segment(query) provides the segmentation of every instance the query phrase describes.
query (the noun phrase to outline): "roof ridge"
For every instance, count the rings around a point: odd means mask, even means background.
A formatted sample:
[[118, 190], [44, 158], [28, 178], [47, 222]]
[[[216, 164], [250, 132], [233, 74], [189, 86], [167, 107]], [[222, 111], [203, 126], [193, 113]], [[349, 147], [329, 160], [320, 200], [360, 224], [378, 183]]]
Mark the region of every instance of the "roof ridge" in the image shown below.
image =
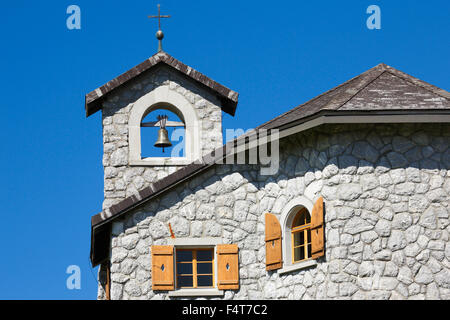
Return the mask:
[[[333, 110], [338, 110], [339, 109], [359, 93], [381, 76], [385, 71], [384, 64], [381, 65], [381, 70], [374, 70], [374, 68], [370, 69], [369, 72], [365, 72], [365, 76], [369, 76], [368, 77], [368, 79], [363, 80], [361, 86], [358, 86], [357, 90], [355, 92], [349, 93], [349, 97], [348, 98], [344, 97], [345, 99], [341, 98], [340, 100], [346, 100], [342, 102], [338, 100], [338, 107]], [[329, 109], [328, 107], [333, 102], [331, 101], [336, 100], [341, 97], [334, 97], [330, 102], [325, 105], [322, 109]], [[375, 72], [373, 71], [378, 71], [374, 75], [370, 76], [369, 75], [370, 72]]]
[[[197, 73], [201, 76], [205, 77], [205, 79], [201, 79], [207, 82], [209, 86], [213, 86], [216, 87], [216, 84], [217, 85], [226, 89], [229, 91], [228, 96], [229, 99], [238, 101], [237, 100], [238, 93], [231, 89], [219, 83], [210, 77], [205, 75], [196, 69], [187, 65], [189, 71], [186, 73], [192, 77], [192, 73]], [[163, 62], [164, 62], [169, 65], [180, 71], [181, 71], [177, 64], [178, 63], [185, 64], [168, 53], [164, 51], [163, 51], [156, 53], [164, 57]], [[214, 83], [209, 83], [211, 81]], [[198, 81], [200, 80], [195, 79]]]
[[376, 70], [381, 69], [380, 75], [384, 70], [388, 66], [384, 63], [380, 63], [375, 66], [369, 69], [362, 73], [357, 75], [350, 79], [342, 83], [337, 86], [330, 89], [326, 91], [295, 107], [266, 122], [255, 128], [256, 129], [258, 129], [271, 123], [278, 119], [283, 117], [292, 112], [297, 110], [310, 103], [326, 95], [335, 91], [357, 79], [367, 74]]
[[426, 82], [420, 79], [402, 71], [390, 66], [386, 65], [386, 72], [388, 72], [393, 75], [398, 77], [412, 84], [420, 87], [440, 96], [441, 96], [447, 99], [450, 99], [450, 92], [446, 91], [446, 90]]
[[[352, 99], [359, 93], [366, 88], [371, 84], [377, 80], [379, 77], [387, 71], [384, 68], [379, 74], [375, 76], [365, 84], [356, 92], [349, 97], [345, 102], [341, 103], [339, 107], [335, 109], [337, 110], [341, 108], [348, 102]], [[325, 106], [324, 110], [326, 108]]]

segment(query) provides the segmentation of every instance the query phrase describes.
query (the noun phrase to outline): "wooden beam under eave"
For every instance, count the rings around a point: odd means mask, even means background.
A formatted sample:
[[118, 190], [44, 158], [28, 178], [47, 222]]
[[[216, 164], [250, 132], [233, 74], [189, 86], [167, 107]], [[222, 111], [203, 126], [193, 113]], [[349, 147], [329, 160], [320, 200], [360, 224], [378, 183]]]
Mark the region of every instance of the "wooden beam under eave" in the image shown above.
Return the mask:
[[106, 281], [105, 290], [106, 288], [106, 300], [111, 300], [110, 294], [111, 286], [110, 266], [110, 263], [108, 260], [107, 264], [106, 277], [107, 278]]
[[102, 269], [103, 269], [106, 275], [105, 279], [104, 288], [105, 292], [105, 296], [106, 300], [111, 300], [110, 293], [111, 284], [110, 267], [110, 262], [108, 259], [106, 262], [102, 263], [101, 268]]

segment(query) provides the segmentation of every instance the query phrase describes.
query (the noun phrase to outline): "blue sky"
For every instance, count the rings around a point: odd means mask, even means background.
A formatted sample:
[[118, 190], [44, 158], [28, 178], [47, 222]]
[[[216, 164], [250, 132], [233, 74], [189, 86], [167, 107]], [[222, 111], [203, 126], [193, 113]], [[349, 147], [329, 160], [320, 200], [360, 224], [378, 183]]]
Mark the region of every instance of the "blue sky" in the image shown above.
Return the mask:
[[[252, 128], [383, 62], [446, 90], [450, 87], [450, 49], [448, 36], [450, 29], [450, 2], [445, 0], [411, 1], [377, 1], [373, 0], [335, 1], [168, 1], [36, 1], [2, 1], [0, 12], [1, 20], [0, 80], [2, 120], [1, 132], [2, 152], [1, 158], [2, 178], [0, 197], [3, 229], [1, 233], [0, 299], [96, 299], [96, 269], [92, 269], [89, 262], [90, 217], [100, 211], [103, 197], [101, 113], [85, 118], [84, 95], [141, 62], [156, 52], [157, 44], [154, 36], [158, 22], [147, 19], [147, 15], [156, 14], [159, 2], [163, 14], [171, 14], [172, 18], [163, 20], [164, 48], [169, 54], [240, 94], [236, 117], [224, 115], [223, 128]], [[68, 30], [66, 26], [66, 9], [73, 3], [81, 8], [81, 30]], [[81, 290], [69, 290], [66, 286], [66, 267], [77, 264], [81, 270]], [[373, 3], [381, 8], [381, 30], [368, 30], [366, 8]]]

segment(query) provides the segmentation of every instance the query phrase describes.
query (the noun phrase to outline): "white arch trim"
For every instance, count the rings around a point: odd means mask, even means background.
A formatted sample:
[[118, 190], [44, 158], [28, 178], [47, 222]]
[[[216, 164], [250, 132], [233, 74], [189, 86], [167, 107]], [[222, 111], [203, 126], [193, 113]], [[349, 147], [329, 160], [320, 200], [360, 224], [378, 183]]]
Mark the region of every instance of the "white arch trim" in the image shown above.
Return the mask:
[[[186, 165], [201, 157], [200, 143], [201, 139], [200, 122], [193, 106], [184, 96], [174, 91], [169, 89], [169, 86], [162, 86], [155, 89], [138, 99], [134, 104], [131, 111], [128, 123], [129, 143], [129, 165], [163, 165], [167, 166], [174, 165]], [[168, 107], [169, 110], [181, 115], [185, 123], [185, 157], [157, 157], [141, 158], [141, 142], [140, 125], [144, 116], [148, 113], [164, 104]]]

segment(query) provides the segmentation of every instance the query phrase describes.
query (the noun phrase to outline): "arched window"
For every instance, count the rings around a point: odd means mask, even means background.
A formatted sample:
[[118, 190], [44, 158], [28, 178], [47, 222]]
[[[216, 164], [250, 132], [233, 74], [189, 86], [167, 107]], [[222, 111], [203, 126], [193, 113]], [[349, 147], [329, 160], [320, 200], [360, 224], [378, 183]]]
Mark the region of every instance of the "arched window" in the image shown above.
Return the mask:
[[291, 229], [292, 253], [292, 263], [294, 263], [305, 260], [311, 258], [311, 217], [307, 209], [303, 207], [296, 213], [292, 223]]
[[[324, 207], [323, 198], [319, 197], [314, 203], [308, 198], [304, 196], [299, 196], [290, 200], [281, 213], [279, 223], [274, 214], [266, 214], [266, 270], [273, 270], [277, 269], [280, 274], [289, 272], [316, 265], [316, 259], [323, 256], [325, 252], [324, 239]], [[268, 245], [269, 241], [275, 236], [282, 243], [276, 248], [271, 249]], [[282, 229], [275, 233], [269, 231]]]
[[278, 272], [288, 272], [297, 268], [302, 268], [306, 265], [310, 265], [315, 263], [315, 261], [312, 257], [311, 215], [314, 204], [310, 199], [304, 196], [298, 196], [287, 203], [281, 213], [280, 220], [280, 224], [282, 236], [282, 246], [283, 264], [282, 269]]

